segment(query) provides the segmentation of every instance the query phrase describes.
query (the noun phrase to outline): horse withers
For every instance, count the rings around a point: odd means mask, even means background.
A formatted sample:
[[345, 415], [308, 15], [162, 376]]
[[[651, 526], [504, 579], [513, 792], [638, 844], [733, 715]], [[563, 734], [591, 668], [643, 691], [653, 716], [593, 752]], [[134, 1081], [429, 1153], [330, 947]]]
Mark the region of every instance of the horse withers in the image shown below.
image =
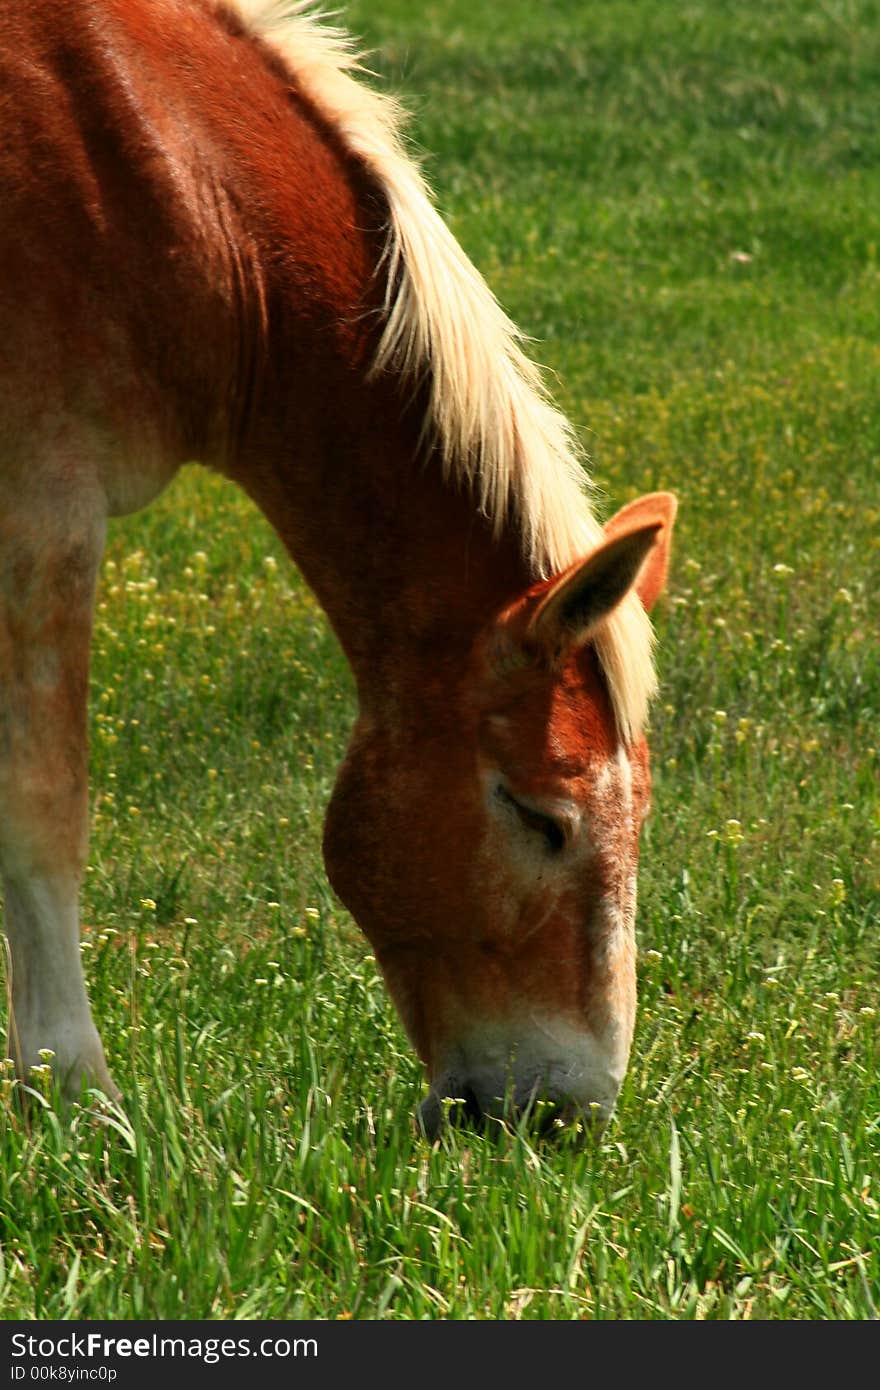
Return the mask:
[[329, 878], [369, 939], [431, 1085], [421, 1122], [433, 1134], [447, 1096], [477, 1116], [545, 1099], [561, 1118], [610, 1114], [628, 1061], [635, 1012], [635, 912], [638, 836], [650, 794], [644, 723], [655, 680], [647, 615], [665, 581], [675, 502], [667, 493], [640, 498], [601, 528], [586, 502], [579, 451], [510, 323], [441, 220], [401, 139], [398, 107], [363, 83], [346, 40], [301, 7], [202, 0], [0, 0], [0, 851], [9, 953], [9, 1050], [22, 1076], [50, 1049], [60, 1084], [73, 1095], [86, 1083], [117, 1095], [89, 1006], [80, 962], [78, 899], [88, 831], [86, 688], [93, 602], [107, 520], [143, 507], [193, 458], [239, 482], [272, 522], [327, 613], [356, 675], [359, 717], [329, 805], [324, 845]]

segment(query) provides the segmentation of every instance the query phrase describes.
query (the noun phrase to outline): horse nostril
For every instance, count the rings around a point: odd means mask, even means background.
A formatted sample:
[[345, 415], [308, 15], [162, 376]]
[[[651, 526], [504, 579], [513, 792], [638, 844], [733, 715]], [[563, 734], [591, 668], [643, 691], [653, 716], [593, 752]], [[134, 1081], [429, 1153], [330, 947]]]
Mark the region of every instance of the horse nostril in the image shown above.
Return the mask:
[[434, 1143], [439, 1137], [442, 1128], [443, 1112], [439, 1098], [435, 1092], [431, 1091], [420, 1104], [417, 1111], [417, 1128], [429, 1143]]
[[421, 1103], [417, 1113], [417, 1125], [429, 1142], [433, 1142], [439, 1137], [445, 1121], [452, 1129], [478, 1124], [486, 1119], [487, 1115], [472, 1087], [457, 1085], [449, 1091], [442, 1094], [433, 1089]]
[[461, 1086], [456, 1089], [455, 1093], [442, 1098], [441, 1103], [442, 1114], [450, 1128], [455, 1129], [477, 1127], [489, 1117], [479, 1101], [476, 1092], [469, 1086]]
[[452, 1098], [452, 1102], [448, 1113], [450, 1123], [455, 1126], [478, 1122], [485, 1118], [485, 1113], [474, 1090], [470, 1086], [461, 1087], [461, 1094]]

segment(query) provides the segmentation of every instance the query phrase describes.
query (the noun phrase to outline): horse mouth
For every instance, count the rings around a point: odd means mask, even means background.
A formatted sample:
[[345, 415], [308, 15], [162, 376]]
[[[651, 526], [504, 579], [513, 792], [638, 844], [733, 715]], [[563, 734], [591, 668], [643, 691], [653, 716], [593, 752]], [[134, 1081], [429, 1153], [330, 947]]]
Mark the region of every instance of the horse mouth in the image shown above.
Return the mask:
[[463, 1084], [441, 1089], [433, 1088], [418, 1107], [416, 1121], [419, 1132], [432, 1144], [447, 1130], [496, 1131], [501, 1128], [524, 1133], [531, 1139], [551, 1140], [576, 1138], [580, 1135], [598, 1135], [608, 1119], [603, 1107], [595, 1106], [585, 1109], [573, 1101], [539, 1095], [536, 1090], [521, 1098], [514, 1094], [481, 1099], [471, 1085]]

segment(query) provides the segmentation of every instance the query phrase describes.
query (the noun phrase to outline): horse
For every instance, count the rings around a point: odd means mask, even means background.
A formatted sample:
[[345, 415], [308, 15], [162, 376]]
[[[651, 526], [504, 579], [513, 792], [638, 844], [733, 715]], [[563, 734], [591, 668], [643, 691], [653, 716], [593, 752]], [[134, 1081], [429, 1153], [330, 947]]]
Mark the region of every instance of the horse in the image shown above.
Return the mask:
[[665, 585], [676, 501], [670, 493], [643, 495], [600, 526], [578, 444], [514, 326], [446, 226], [405, 140], [399, 105], [368, 82], [351, 41], [307, 6], [219, 0], [0, 0], [0, 851], [9, 965], [9, 1052], [22, 1078], [49, 1050], [59, 1090], [72, 1097], [91, 1087], [120, 1099], [89, 1004], [79, 945], [78, 891], [88, 852], [87, 689], [92, 613], [107, 521], [147, 506], [188, 460], [235, 480], [268, 518], [324, 610], [353, 671], [359, 708], [327, 810], [322, 847], [329, 881], [366, 936], [427, 1079], [418, 1121], [432, 1138], [450, 1107], [479, 1122], [545, 1102], [556, 1123], [609, 1119], [629, 1060], [636, 1005], [635, 909], [639, 833], [651, 796], [646, 719], [656, 680], [649, 612]]

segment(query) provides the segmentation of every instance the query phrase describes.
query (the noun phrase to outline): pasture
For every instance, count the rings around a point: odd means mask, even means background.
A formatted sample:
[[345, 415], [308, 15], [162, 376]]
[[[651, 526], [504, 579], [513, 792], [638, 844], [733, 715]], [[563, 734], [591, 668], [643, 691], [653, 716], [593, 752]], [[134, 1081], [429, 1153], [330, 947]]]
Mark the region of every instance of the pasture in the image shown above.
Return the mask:
[[643, 837], [639, 917], [639, 1011], [633, 1055], [614, 1118], [601, 1140], [539, 1142], [512, 1128], [447, 1132], [431, 1147], [412, 1126], [424, 1082], [366, 943], [328, 888], [319, 855], [323, 814], [354, 713], [352, 680], [320, 610], [251, 503], [220, 479], [190, 468], [148, 512], [112, 525], [101, 579], [91, 674], [92, 835], [82, 941], [92, 1002], [125, 1105], [96, 1101], [60, 1116], [39, 1070], [26, 1118], [7, 1066], [0, 1109], [0, 1314], [2, 1318], [874, 1318], [880, 1308], [880, 1085], [878, 1063], [880, 876], [880, 414], [880, 135], [876, 126], [880, 7], [865, 0], [715, 4], [577, 0], [491, 5], [354, 0], [343, 18], [373, 52], [369, 66], [414, 109], [413, 135], [453, 230], [554, 377], [556, 398], [584, 437], [604, 517], [639, 493], [669, 488], [681, 499], [670, 588], [656, 612], [661, 693], [650, 720], [655, 806]]

